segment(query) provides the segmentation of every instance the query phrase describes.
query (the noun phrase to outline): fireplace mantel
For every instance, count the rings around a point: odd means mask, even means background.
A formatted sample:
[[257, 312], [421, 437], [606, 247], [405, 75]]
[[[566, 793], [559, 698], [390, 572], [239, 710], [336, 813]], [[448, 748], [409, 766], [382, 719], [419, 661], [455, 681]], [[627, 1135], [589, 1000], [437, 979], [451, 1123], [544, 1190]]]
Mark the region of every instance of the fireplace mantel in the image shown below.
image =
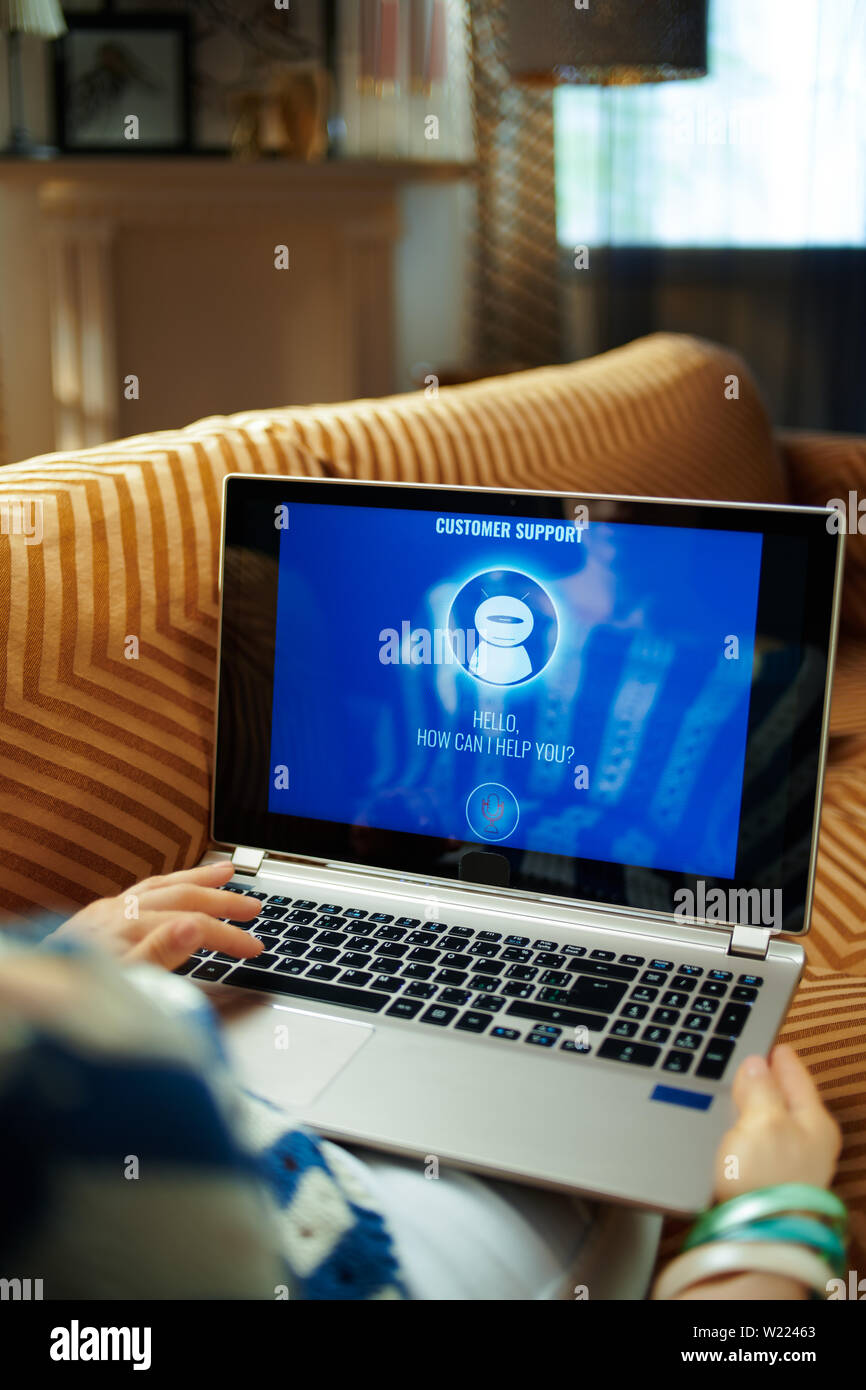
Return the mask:
[[[394, 248], [401, 234], [400, 194], [409, 183], [451, 183], [472, 173], [469, 165], [443, 161], [329, 161], [308, 165], [279, 159], [245, 162], [216, 157], [93, 157], [36, 161], [0, 160], [0, 191], [28, 192], [35, 201], [40, 235], [47, 250], [47, 285], [55, 448], [74, 449], [100, 444], [121, 434], [184, 423], [197, 415], [250, 406], [383, 395], [394, 389]], [[141, 378], [140, 404], [127, 403], [123, 385], [131, 373]], [[288, 247], [289, 270], [274, 267], [276, 246]], [[234, 377], [227, 376], [226, 354], [233, 358]]]

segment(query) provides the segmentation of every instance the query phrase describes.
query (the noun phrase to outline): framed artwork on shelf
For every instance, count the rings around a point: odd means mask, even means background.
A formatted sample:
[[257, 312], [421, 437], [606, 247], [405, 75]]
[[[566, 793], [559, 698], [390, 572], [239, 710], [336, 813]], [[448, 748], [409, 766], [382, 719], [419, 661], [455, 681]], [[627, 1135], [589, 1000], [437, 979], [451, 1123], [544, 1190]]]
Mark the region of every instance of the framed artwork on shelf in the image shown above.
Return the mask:
[[165, 154], [190, 152], [191, 140], [190, 38], [188, 18], [176, 12], [119, 13], [114, 10], [100, 13], [64, 13], [69, 30], [55, 44], [55, 86], [57, 145], [65, 154]]

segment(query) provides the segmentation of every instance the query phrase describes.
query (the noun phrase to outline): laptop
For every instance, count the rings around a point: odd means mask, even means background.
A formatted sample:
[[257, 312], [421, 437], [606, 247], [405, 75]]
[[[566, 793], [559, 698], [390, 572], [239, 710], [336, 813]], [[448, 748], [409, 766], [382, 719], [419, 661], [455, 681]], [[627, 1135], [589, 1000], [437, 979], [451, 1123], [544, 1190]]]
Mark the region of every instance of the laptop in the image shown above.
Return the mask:
[[226, 1010], [229, 1049], [246, 1082], [326, 1137], [669, 1213], [692, 1214], [710, 1199], [715, 1147], [733, 1118], [731, 1082], [744, 1055], [769, 1051], [802, 972], [814, 878], [844, 541], [826, 509], [234, 475], [224, 481], [221, 610], [211, 858], [232, 857], [231, 890], [261, 903], [251, 928], [267, 949], [253, 962], [202, 951], [182, 968]]

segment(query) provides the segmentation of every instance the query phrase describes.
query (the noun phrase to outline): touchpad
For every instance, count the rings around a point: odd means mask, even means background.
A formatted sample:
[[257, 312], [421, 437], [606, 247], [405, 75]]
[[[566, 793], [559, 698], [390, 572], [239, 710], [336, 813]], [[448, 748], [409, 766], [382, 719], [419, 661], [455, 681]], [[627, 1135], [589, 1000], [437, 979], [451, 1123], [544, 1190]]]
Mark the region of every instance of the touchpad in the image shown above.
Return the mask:
[[374, 1027], [366, 1023], [345, 1021], [284, 1006], [257, 1001], [251, 1008], [225, 1018], [224, 1038], [231, 1063], [239, 1079], [251, 1090], [284, 1108], [308, 1107], [374, 1033]]

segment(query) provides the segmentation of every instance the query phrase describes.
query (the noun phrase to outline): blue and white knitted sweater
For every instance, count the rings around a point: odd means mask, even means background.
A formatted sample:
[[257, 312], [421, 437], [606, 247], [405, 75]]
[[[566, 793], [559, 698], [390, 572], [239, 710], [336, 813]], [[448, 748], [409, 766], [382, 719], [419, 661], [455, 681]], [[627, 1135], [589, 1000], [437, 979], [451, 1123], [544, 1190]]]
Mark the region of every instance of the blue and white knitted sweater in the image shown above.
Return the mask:
[[[0, 1278], [40, 1279], [43, 1298], [381, 1299], [406, 1297], [391, 1237], [382, 1214], [338, 1148], [291, 1124], [279, 1110], [239, 1090], [229, 1073], [209, 1003], [188, 981], [144, 965], [125, 971], [103, 953], [44, 942], [39, 948], [7, 937], [0, 945]], [[40, 958], [40, 1003], [23, 1004], [10, 984], [15, 957]]]

